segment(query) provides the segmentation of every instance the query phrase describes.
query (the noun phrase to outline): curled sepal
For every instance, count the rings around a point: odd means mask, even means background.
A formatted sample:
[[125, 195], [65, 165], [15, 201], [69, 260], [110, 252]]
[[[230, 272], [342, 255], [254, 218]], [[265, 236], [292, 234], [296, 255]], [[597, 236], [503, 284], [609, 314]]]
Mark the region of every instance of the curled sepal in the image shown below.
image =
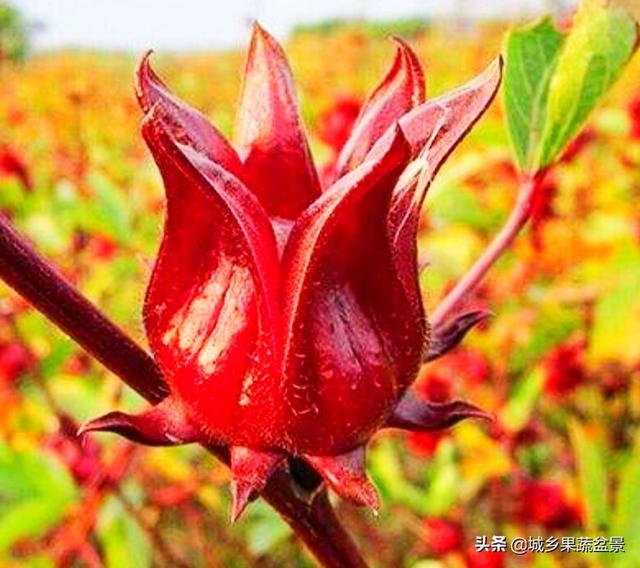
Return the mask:
[[493, 415], [469, 403], [462, 401], [454, 401], [442, 403], [429, 402], [419, 399], [412, 391], [407, 391], [388, 420], [388, 427], [420, 432], [436, 431], [448, 428], [467, 418], [474, 418], [489, 421], [494, 421]]
[[367, 507], [376, 514], [380, 507], [379, 495], [375, 487], [366, 474], [365, 451], [364, 445], [349, 452], [335, 456], [304, 456], [311, 463], [335, 492], [344, 499], [351, 501], [358, 505]]
[[77, 431], [78, 436], [91, 432], [110, 432], [115, 433], [137, 443], [150, 446], [172, 446], [196, 442], [204, 440], [199, 430], [189, 419], [182, 405], [175, 399], [168, 397], [156, 405], [138, 415], [132, 415], [117, 411], [111, 412], [83, 424]]
[[[502, 58], [498, 57], [481, 73], [462, 86], [437, 98], [429, 100], [413, 109], [400, 119], [400, 125], [415, 155], [419, 153], [426, 142], [430, 140], [435, 132], [436, 136], [429, 158], [440, 164], [480, 117], [494, 98], [502, 77]], [[439, 119], [440, 111], [436, 109], [444, 110], [446, 117], [443, 125]]]
[[441, 357], [459, 344], [473, 327], [485, 321], [492, 315], [490, 311], [479, 309], [460, 314], [456, 316], [452, 319], [440, 325], [433, 328], [431, 334], [431, 342], [423, 360], [425, 362], [432, 361]]
[[198, 152], [204, 155], [238, 177], [242, 176], [242, 163], [235, 150], [226, 139], [209, 121], [203, 114], [188, 105], [170, 92], [167, 87], [154, 71], [150, 64], [151, 52], [147, 52], [141, 60], [137, 73], [136, 93], [140, 106], [145, 113], [149, 113], [153, 108], [157, 107], [154, 115], [157, 120], [162, 120], [164, 127], [171, 131], [173, 138], [180, 143], [188, 145]]
[[232, 476], [231, 489], [233, 502], [231, 516], [231, 521], [235, 522], [240, 516], [250, 501], [263, 489], [269, 478], [276, 469], [283, 461], [285, 456], [282, 454], [252, 450], [244, 447], [231, 447], [231, 468]]
[[235, 127], [235, 139], [236, 147], [242, 160], [249, 183], [264, 207], [272, 217], [294, 218], [320, 194], [320, 184], [299, 114], [293, 82], [292, 74], [283, 51], [278, 42], [256, 23], [255, 23], [247, 57], [239, 106]]
[[[425, 102], [402, 117], [399, 123], [411, 147], [414, 160], [406, 170], [394, 189], [388, 220], [388, 228], [398, 271], [404, 286], [416, 307], [421, 306], [421, 295], [418, 287], [417, 260], [417, 232], [421, 208], [432, 179], [444, 161], [488, 107], [495, 95], [501, 79], [502, 60], [498, 58], [482, 73], [461, 87], [438, 98]], [[393, 135], [388, 131], [370, 152], [376, 153], [386, 137]]]
[[364, 103], [351, 134], [340, 154], [336, 166], [337, 178], [352, 170], [363, 162], [369, 150], [388, 128], [413, 108], [424, 102], [425, 96], [425, 85], [424, 74], [418, 58], [408, 44], [398, 38], [394, 38], [397, 44], [397, 50], [393, 63], [381, 82]]

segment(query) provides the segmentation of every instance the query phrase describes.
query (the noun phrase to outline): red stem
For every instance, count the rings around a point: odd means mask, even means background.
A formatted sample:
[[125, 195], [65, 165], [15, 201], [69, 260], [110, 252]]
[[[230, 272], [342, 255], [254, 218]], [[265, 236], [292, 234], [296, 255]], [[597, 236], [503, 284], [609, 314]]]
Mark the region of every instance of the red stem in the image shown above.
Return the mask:
[[367, 568], [367, 564], [355, 544], [338, 519], [328, 497], [326, 489], [321, 489], [314, 497], [310, 503], [302, 499], [293, 491], [290, 476], [282, 470], [277, 475], [273, 476], [263, 492], [262, 497], [279, 512], [282, 517], [312, 552], [321, 566], [329, 568]]
[[0, 277], [23, 297], [98, 360], [149, 401], [155, 404], [163, 399], [169, 392], [162, 376], [153, 359], [120, 329], [108, 319], [71, 284], [61, 274], [56, 268], [36, 252], [11, 225], [7, 219], [0, 215]]
[[[155, 361], [119, 328], [108, 319], [71, 284], [65, 279], [55, 267], [36, 252], [10, 224], [6, 219], [0, 216], [0, 277], [83, 348], [154, 405], [167, 395], [169, 390]], [[322, 566], [329, 568], [366, 568], [366, 564], [350, 536], [338, 520], [327, 498], [326, 490], [321, 489], [311, 501], [307, 499], [290, 474], [283, 470], [271, 478], [262, 495], [281, 515]], [[205, 448], [228, 464], [228, 452], [223, 448]]]
[[533, 209], [533, 198], [544, 176], [544, 171], [535, 175], [522, 178], [519, 186], [517, 202], [503, 227], [483, 253], [465, 275], [446, 296], [436, 309], [431, 319], [431, 323], [434, 328], [444, 323], [459, 308], [461, 304], [477, 286], [498, 259], [513, 242], [530, 217]]

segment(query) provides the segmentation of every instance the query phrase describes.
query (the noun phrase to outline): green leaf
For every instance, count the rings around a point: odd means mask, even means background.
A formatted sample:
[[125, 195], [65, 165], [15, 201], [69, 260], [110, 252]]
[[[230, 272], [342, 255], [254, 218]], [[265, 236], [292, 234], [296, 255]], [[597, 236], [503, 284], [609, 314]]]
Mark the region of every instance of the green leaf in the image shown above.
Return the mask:
[[152, 552], [150, 543], [138, 523], [125, 511], [123, 506], [115, 497], [111, 497], [102, 508], [98, 524], [98, 536], [106, 561], [107, 568], [150, 568], [152, 564]]
[[551, 18], [547, 17], [531, 25], [511, 31], [507, 36], [505, 48], [506, 59], [505, 74], [505, 108], [510, 139], [520, 170], [529, 171], [533, 169], [540, 146], [540, 140], [546, 117], [546, 110], [550, 80], [554, 72], [563, 41], [563, 34], [556, 29]]
[[95, 217], [94, 221], [98, 226], [97, 228], [105, 232], [116, 239], [119, 243], [126, 244], [130, 238], [131, 232], [132, 218], [130, 210], [130, 205], [123, 191], [119, 188], [107, 177], [97, 172], [94, 172], [89, 175], [89, 182], [93, 188], [96, 199]]
[[621, 471], [615, 507], [612, 517], [610, 535], [625, 536], [625, 555], [615, 559], [615, 566], [620, 567], [624, 566], [633, 567], [640, 565], [640, 516], [638, 512], [640, 508], [640, 459], [640, 430], [636, 434], [630, 458]]
[[440, 516], [447, 514], [455, 504], [459, 497], [461, 482], [458, 470], [455, 461], [455, 448], [449, 439], [442, 442], [439, 446], [433, 462], [429, 477], [425, 503], [427, 514], [431, 515]]
[[571, 32], [567, 38], [549, 87], [547, 119], [542, 142], [539, 167], [544, 167], [554, 161], [583, 125], [592, 110], [619, 76], [636, 47], [638, 25], [626, 9], [600, 0], [583, 0], [575, 17]]
[[262, 501], [258, 500], [249, 507], [245, 524], [247, 528], [247, 541], [248, 547], [252, 554], [262, 556], [272, 551], [284, 541], [291, 536], [291, 530], [285, 522], [271, 509]]
[[504, 409], [501, 416], [501, 421], [510, 431], [519, 431], [527, 424], [541, 394], [544, 383], [544, 375], [540, 369], [536, 369], [519, 382]]
[[65, 509], [58, 498], [45, 499], [41, 497], [21, 501], [3, 510], [0, 516], [0, 552], [4, 552], [12, 545], [19, 540], [26, 537], [37, 537], [43, 534], [60, 520]]
[[489, 229], [498, 226], [503, 217], [483, 205], [477, 193], [459, 184], [448, 184], [445, 190], [440, 192], [432, 201], [430, 206], [432, 218], [438, 222], [464, 225], [476, 229]]
[[370, 451], [368, 457], [369, 472], [384, 501], [392, 501], [406, 505], [416, 512], [423, 515], [429, 513], [429, 506], [424, 491], [411, 483], [403, 472], [397, 445], [391, 438], [385, 438], [378, 441]]
[[76, 498], [76, 489], [73, 481], [62, 464], [52, 457], [33, 451], [17, 451], [0, 441], [0, 554], [4, 553], [17, 541], [26, 537], [37, 537], [42, 535], [59, 521]]
[[595, 305], [593, 323], [589, 345], [589, 354], [592, 360], [598, 362], [610, 360], [619, 360], [625, 363], [633, 364], [640, 356], [640, 343], [637, 339], [640, 335], [640, 298], [637, 293], [640, 288], [640, 253], [635, 245], [622, 247], [612, 260], [602, 266], [601, 283], [606, 286], [606, 291], [600, 295]]
[[625, 8], [602, 0], [582, 0], [569, 33], [563, 34], [555, 28], [551, 19], [546, 18], [526, 27], [514, 30], [508, 34], [505, 46], [506, 61], [505, 74], [505, 108], [510, 141], [520, 170], [532, 173], [552, 164], [584, 124], [590, 113], [617, 79], [636, 47], [637, 35], [637, 23]]
[[587, 518], [587, 527], [592, 534], [598, 534], [607, 528], [609, 515], [608, 500], [608, 479], [606, 463], [606, 448], [598, 435], [575, 420], [569, 425], [569, 433], [577, 464], [579, 481], [581, 492], [585, 499]]

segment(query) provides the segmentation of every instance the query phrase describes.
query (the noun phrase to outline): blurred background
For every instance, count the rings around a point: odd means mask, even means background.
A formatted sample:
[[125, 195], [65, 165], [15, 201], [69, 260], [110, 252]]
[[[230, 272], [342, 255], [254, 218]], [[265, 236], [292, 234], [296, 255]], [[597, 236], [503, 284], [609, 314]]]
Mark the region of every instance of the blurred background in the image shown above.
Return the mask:
[[[494, 311], [495, 317], [447, 357], [422, 369], [417, 385], [422, 396], [433, 401], [463, 398], [497, 414], [495, 424], [463, 423], [445, 434], [381, 435], [373, 442], [368, 465], [385, 504], [379, 518], [338, 501], [339, 514], [376, 568], [640, 566], [640, 437], [640, 340], [640, 59], [635, 58], [613, 91], [547, 177], [530, 226], [485, 281], [473, 302]], [[429, 96], [435, 96], [473, 77], [499, 52], [509, 25], [551, 12], [562, 26], [571, 19], [572, 2], [533, 1], [409, 0], [300, 3], [295, 1], [115, 0], [105, 3], [76, 0], [24, 0], [10, 4], [0, 0], [0, 210], [98, 306], [143, 344], [141, 303], [161, 230], [163, 195], [159, 177], [139, 134], [140, 113], [133, 94], [133, 74], [143, 50], [155, 48], [155, 67], [177, 94], [208, 115], [226, 134], [231, 132], [250, 20], [257, 18], [283, 42], [291, 60], [317, 166], [332, 162], [366, 97], [393, 58], [392, 32], [410, 41], [426, 67]], [[228, 471], [197, 447], [153, 449], [134, 447], [106, 434], [79, 441], [73, 436], [77, 423], [115, 408], [138, 409], [143, 402], [8, 289], [0, 285], [0, 567], [265, 567], [314, 565], [276, 514], [258, 500], [236, 526], [229, 526]], [[514, 202], [517, 181], [499, 98], [441, 171], [428, 196], [421, 227], [420, 258], [430, 263], [422, 279], [429, 311], [477, 257], [501, 225]], [[623, 535], [627, 553], [614, 557], [603, 553], [477, 554], [473, 546], [477, 535], [563, 537]]]

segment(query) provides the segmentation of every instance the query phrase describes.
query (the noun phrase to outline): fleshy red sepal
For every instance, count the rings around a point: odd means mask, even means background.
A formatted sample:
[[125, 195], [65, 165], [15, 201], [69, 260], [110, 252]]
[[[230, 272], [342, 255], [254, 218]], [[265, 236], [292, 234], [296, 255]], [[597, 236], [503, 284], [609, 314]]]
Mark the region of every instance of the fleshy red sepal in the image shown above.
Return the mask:
[[397, 50], [393, 63], [381, 82], [364, 103], [350, 136], [341, 151], [336, 164], [336, 179], [361, 164], [374, 144], [392, 125], [413, 108], [424, 102], [425, 96], [425, 83], [423, 70], [417, 57], [409, 45], [399, 38], [394, 38], [397, 44]]
[[247, 57], [242, 88], [234, 133], [235, 145], [244, 164], [246, 179], [271, 217], [293, 219], [320, 195], [320, 183], [299, 113], [292, 73], [283, 50], [276, 40], [255, 22]]
[[264, 487], [271, 475], [284, 460], [284, 454], [252, 450], [244, 447], [231, 447], [231, 464], [232, 478], [231, 489], [233, 502], [230, 521], [235, 522], [243, 512], [250, 501], [257, 496]]
[[116, 411], [108, 413], [98, 418], [89, 421], [82, 425], [77, 432], [78, 436], [92, 432], [112, 432], [138, 443], [150, 446], [171, 446], [204, 441], [205, 439], [198, 428], [188, 417], [182, 404], [169, 396], [158, 404], [140, 414], [134, 415]]
[[226, 139], [209, 121], [202, 113], [188, 105], [170, 92], [168, 88], [152, 68], [150, 62], [151, 52], [147, 52], [141, 61], [137, 73], [136, 94], [140, 105], [144, 112], [148, 114], [153, 110], [153, 120], [162, 120], [162, 126], [170, 132], [175, 140], [191, 147], [236, 176], [242, 178], [242, 163], [235, 150]]
[[388, 427], [420, 432], [436, 431], [448, 428], [467, 418], [472, 418], [490, 421], [494, 419], [491, 414], [469, 403], [462, 401], [454, 401], [442, 403], [430, 402], [419, 399], [413, 392], [407, 391], [389, 419]]
[[314, 466], [333, 490], [341, 497], [358, 505], [367, 507], [375, 513], [379, 510], [380, 504], [377, 490], [366, 474], [365, 447], [359, 447], [347, 453], [335, 456], [306, 456], [307, 460]]
[[441, 357], [460, 344], [466, 335], [472, 328], [488, 319], [493, 314], [486, 310], [479, 309], [460, 314], [450, 320], [436, 327], [432, 330], [429, 348], [424, 357], [424, 362], [432, 361]]

